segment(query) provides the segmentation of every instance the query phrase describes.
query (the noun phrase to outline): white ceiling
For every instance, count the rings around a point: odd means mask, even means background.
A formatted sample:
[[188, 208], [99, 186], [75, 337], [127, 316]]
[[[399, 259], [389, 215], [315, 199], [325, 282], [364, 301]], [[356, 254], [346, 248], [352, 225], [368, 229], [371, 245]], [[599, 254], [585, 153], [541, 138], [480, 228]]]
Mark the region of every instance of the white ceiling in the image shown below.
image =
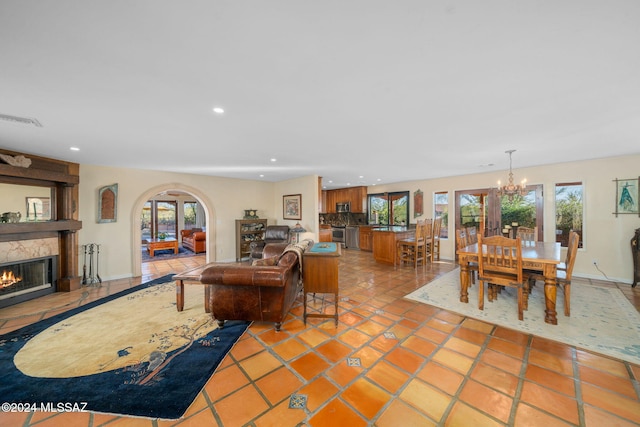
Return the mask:
[[[318, 173], [331, 188], [432, 178], [508, 169], [507, 149], [514, 149], [513, 168], [640, 152], [640, 0], [368, 0], [174, 1], [1, 0], [0, 11], [0, 114], [37, 118], [42, 128], [0, 121], [0, 147], [79, 163], [160, 170], [274, 181]], [[214, 105], [226, 109], [222, 116], [211, 112]]]

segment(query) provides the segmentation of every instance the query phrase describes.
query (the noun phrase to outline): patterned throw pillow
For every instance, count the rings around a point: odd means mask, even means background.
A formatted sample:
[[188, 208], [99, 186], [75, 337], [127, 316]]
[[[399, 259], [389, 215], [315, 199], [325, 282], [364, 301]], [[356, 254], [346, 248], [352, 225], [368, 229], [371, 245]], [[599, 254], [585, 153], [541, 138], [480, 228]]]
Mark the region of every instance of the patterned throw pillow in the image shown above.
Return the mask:
[[279, 258], [279, 256], [275, 256], [273, 257], [262, 259], [257, 259], [252, 262], [252, 266], [272, 266], [277, 265]]

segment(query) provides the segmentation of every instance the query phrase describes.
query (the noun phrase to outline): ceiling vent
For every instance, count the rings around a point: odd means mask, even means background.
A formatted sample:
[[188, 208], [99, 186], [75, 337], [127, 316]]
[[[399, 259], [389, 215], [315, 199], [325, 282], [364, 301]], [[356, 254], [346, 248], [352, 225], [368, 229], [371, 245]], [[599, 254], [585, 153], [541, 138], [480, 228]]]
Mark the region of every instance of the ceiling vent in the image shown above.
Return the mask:
[[10, 115], [0, 114], [0, 120], [9, 122], [14, 123], [26, 125], [32, 125], [38, 127], [42, 127], [42, 125], [38, 120], [34, 118], [30, 118], [14, 116]]

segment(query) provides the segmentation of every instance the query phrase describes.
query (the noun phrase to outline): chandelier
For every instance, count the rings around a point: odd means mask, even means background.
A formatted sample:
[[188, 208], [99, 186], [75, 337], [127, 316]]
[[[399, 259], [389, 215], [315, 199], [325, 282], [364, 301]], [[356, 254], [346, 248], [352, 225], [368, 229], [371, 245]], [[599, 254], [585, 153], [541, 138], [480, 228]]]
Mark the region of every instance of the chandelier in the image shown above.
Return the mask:
[[520, 184], [514, 184], [513, 180], [512, 163], [512, 153], [517, 150], [508, 150], [504, 152], [509, 154], [509, 159], [510, 163], [508, 184], [501, 186], [501, 182], [498, 180], [498, 195], [501, 196], [505, 195], [509, 197], [509, 200], [512, 200], [515, 195], [525, 196], [527, 194], [526, 185], [526, 179], [523, 179]]

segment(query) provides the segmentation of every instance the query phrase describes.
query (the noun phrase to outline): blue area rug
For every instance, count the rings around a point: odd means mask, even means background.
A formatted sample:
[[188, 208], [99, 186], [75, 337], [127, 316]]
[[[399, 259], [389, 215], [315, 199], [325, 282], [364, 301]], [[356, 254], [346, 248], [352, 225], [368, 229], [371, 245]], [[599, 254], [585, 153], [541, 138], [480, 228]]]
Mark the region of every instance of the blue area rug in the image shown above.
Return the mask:
[[0, 393], [6, 403], [31, 403], [48, 405], [71, 404], [80, 409], [104, 413], [164, 419], [177, 419], [183, 415], [214, 372], [219, 364], [248, 327], [249, 322], [228, 321], [223, 329], [218, 329], [217, 324], [204, 310], [204, 286], [191, 286], [185, 294], [185, 310], [178, 313], [175, 306], [175, 285], [169, 275], [0, 336]]
[[[168, 259], [175, 258], [187, 257], [197, 255], [192, 251], [185, 248], [181, 245], [179, 245], [178, 254], [175, 254], [173, 249], [155, 250], [152, 258], [147, 250], [145, 245], [143, 245], [142, 250], [142, 254], [141, 258], [142, 262], [147, 262], [151, 261], [164, 260]], [[206, 254], [203, 251], [202, 255]]]

